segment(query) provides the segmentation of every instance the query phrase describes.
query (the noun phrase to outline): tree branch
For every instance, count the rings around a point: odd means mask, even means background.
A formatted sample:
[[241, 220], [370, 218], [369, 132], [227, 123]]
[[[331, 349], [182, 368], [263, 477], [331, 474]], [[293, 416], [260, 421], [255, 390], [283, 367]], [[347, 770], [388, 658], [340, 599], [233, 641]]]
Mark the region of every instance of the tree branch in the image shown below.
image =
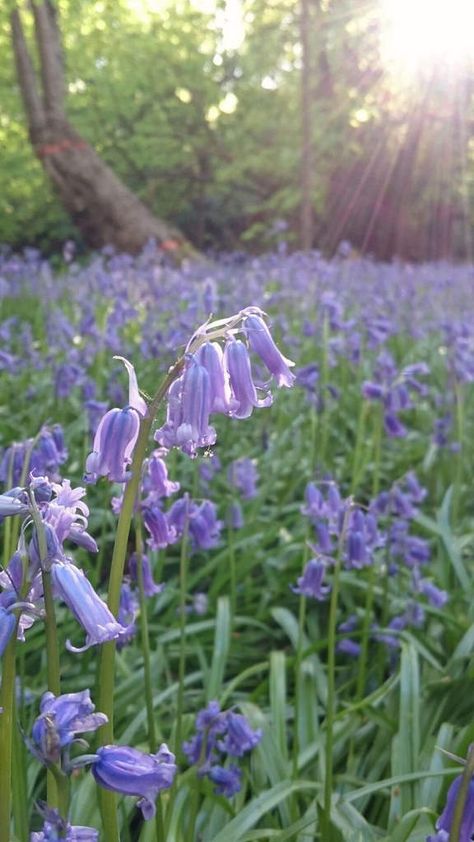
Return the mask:
[[53, 4], [48, 0], [38, 3], [32, 0], [31, 4], [35, 25], [35, 34], [40, 60], [44, 103], [48, 121], [52, 125], [62, 124], [65, 120], [65, 81], [64, 62], [61, 43], [60, 33]]
[[18, 9], [14, 8], [10, 16], [11, 35], [18, 81], [27, 118], [30, 137], [33, 144], [37, 142], [40, 135], [45, 126], [45, 112], [38, 92], [37, 81], [33, 65], [28, 50]]

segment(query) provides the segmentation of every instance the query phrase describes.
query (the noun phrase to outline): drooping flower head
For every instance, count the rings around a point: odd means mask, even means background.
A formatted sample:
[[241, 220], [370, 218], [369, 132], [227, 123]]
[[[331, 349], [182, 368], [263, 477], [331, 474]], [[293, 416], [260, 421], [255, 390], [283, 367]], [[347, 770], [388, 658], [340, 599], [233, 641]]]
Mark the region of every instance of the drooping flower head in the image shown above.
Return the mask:
[[38, 755], [44, 763], [55, 763], [59, 760], [62, 749], [70, 745], [75, 739], [77, 734], [94, 731], [107, 722], [107, 716], [102, 713], [94, 713], [95, 707], [90, 698], [90, 690], [86, 690], [78, 692], [56, 696], [52, 693], [47, 691], [42, 697], [39, 716], [34, 722], [32, 732], [33, 745]]
[[136, 749], [130, 747], [109, 745], [99, 748], [92, 766], [92, 772], [97, 782], [106, 789], [126, 795], [139, 796], [138, 805], [142, 811], [143, 817], [147, 820], [153, 818], [156, 810], [155, 802], [159, 792], [170, 787], [173, 782], [176, 771], [175, 757], [163, 743], [156, 754], [146, 754]]
[[[197, 447], [210, 447], [216, 440], [215, 429], [209, 424], [209, 417], [214, 411], [238, 419], [248, 418], [254, 409], [269, 406], [272, 402], [272, 396], [264, 386], [261, 398], [253, 377], [249, 348], [257, 354], [277, 381], [277, 386], [291, 386], [294, 378], [288, 367], [294, 364], [282, 356], [278, 350], [263, 319], [264, 313], [257, 307], [249, 307], [229, 318], [205, 323], [192, 336], [185, 350], [184, 372], [169, 388], [166, 423], [155, 433], [155, 439], [164, 447], [178, 447], [190, 456], [195, 456]], [[224, 349], [219, 345], [218, 339], [226, 340]], [[240, 333], [245, 341], [236, 336]]]
[[91, 646], [114, 640], [126, 634], [127, 630], [117, 621], [104, 601], [100, 598], [83, 572], [69, 560], [53, 562], [51, 569], [51, 575], [55, 595], [64, 601], [86, 632], [86, 644], [81, 647], [74, 647], [68, 640], [66, 644], [69, 650], [75, 652], [83, 652]]

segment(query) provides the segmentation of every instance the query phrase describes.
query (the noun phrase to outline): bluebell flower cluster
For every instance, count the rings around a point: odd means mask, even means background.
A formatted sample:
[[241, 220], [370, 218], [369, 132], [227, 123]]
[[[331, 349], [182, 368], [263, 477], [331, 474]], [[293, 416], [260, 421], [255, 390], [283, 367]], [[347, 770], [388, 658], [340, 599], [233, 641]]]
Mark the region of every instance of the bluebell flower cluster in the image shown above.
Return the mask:
[[261, 729], [253, 730], [244, 716], [231, 710], [221, 711], [219, 703], [214, 700], [196, 715], [196, 733], [191, 740], [183, 744], [183, 751], [191, 764], [196, 765], [200, 776], [207, 776], [215, 785], [215, 793], [230, 798], [241, 789], [241, 769], [234, 764], [224, 765], [226, 756], [240, 758], [251, 751], [258, 745], [262, 736]]
[[66, 461], [68, 457], [68, 451], [66, 447], [62, 427], [58, 424], [50, 426], [44, 426], [36, 438], [12, 444], [2, 451], [0, 465], [0, 482], [10, 487], [20, 485], [25, 470], [27, 475], [31, 473], [37, 476], [45, 476], [51, 481], [60, 479], [60, 468]]
[[[429, 541], [411, 532], [411, 525], [428, 493], [420, 484], [415, 472], [411, 471], [389, 489], [380, 493], [364, 511], [352, 501], [343, 499], [336, 484], [323, 482], [319, 485], [311, 482], [307, 485], [302, 513], [309, 518], [315, 528], [315, 541], [309, 545], [314, 553], [292, 590], [296, 593], [318, 601], [326, 600], [332, 587], [326, 581], [326, 574], [331, 571], [336, 553], [340, 553], [345, 570], [356, 570], [372, 565], [378, 557], [382, 573], [393, 580], [396, 576], [403, 577], [409, 593], [408, 600], [404, 591], [403, 610], [389, 619], [385, 628], [381, 628], [376, 619], [372, 622], [370, 634], [372, 640], [384, 644], [392, 653], [399, 649], [401, 632], [408, 628], [420, 628], [424, 625], [426, 601], [432, 608], [441, 610], [448, 600], [448, 594], [437, 586], [426, 570], [430, 560]], [[357, 615], [352, 615], [337, 627], [343, 638], [337, 643], [338, 652], [356, 657], [360, 652], [360, 644], [350, 637], [350, 633], [361, 629]], [[398, 606], [396, 597], [391, 600], [391, 605]]]
[[378, 356], [372, 381], [365, 381], [362, 386], [362, 393], [365, 399], [371, 401], [379, 401], [383, 407], [383, 412], [385, 432], [391, 437], [402, 437], [407, 434], [407, 430], [399, 417], [400, 412], [413, 407], [411, 395], [425, 396], [428, 390], [425, 384], [418, 379], [429, 374], [429, 369], [426, 363], [417, 363], [410, 365], [398, 372], [393, 356], [386, 350], [382, 350]]
[[[83, 500], [84, 488], [71, 488], [69, 480], [56, 482], [30, 473], [28, 486], [2, 496], [5, 502], [2, 510], [5, 516], [20, 514], [24, 520], [20, 551], [14, 554], [7, 567], [0, 575], [0, 585], [3, 589], [0, 595], [0, 647], [2, 652], [16, 628], [19, 640], [24, 639], [24, 633], [36, 618], [42, 616], [43, 604], [42, 571], [48, 570], [51, 575], [54, 596], [65, 603], [86, 632], [86, 644], [75, 648], [68, 640], [67, 645], [71, 651], [81, 652], [88, 647], [124, 636], [126, 630], [114, 617], [104, 601], [100, 598], [83, 572], [68, 555], [65, 542], [70, 542], [92, 552], [98, 552], [97, 543], [87, 531], [89, 509]], [[46, 548], [46, 556], [42, 557], [41, 544], [34, 521], [34, 508], [40, 517]], [[32, 529], [32, 539], [26, 545], [24, 536], [28, 527]]]
[[[155, 434], [156, 441], [167, 448], [177, 447], [194, 458], [198, 447], [210, 447], [216, 442], [216, 431], [210, 423], [210, 414], [219, 413], [238, 419], [248, 418], [254, 409], [269, 406], [273, 399], [266, 386], [262, 387], [262, 398], [258, 394], [260, 390], [255, 384], [252, 372], [249, 348], [259, 357], [279, 387], [291, 387], [295, 379], [289, 368], [294, 364], [281, 354], [274, 342], [259, 308], [249, 307], [230, 319], [206, 323], [193, 336], [186, 349], [184, 372], [171, 386], [169, 391], [166, 422]], [[224, 348], [214, 339], [225, 338]], [[240, 331], [248, 343], [235, 337]]]

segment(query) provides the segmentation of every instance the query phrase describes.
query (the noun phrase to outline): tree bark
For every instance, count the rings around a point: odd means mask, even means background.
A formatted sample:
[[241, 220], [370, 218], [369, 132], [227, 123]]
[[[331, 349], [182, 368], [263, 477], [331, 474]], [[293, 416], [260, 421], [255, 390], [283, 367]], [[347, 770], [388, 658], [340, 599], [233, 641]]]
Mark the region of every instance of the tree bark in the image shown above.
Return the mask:
[[95, 248], [112, 245], [122, 252], [138, 253], [151, 238], [177, 261], [187, 256], [197, 258], [198, 254], [178, 229], [155, 217], [147, 207], [124, 185], [88, 142], [76, 131], [67, 118], [65, 107], [65, 74], [60, 35], [55, 8], [50, 0], [31, 1], [41, 76], [41, 86], [38, 81], [27, 45], [18, 8], [14, 8], [10, 17], [12, 41], [18, 82], [26, 115], [31, 144], [45, 171], [51, 180], [63, 205], [89, 246]]
[[310, 57], [310, 15], [309, 0], [300, 0], [300, 38], [302, 51], [301, 82], [301, 190], [300, 217], [300, 246], [302, 250], [309, 250], [313, 244], [313, 209], [312, 196], [313, 174], [312, 133], [311, 70]]

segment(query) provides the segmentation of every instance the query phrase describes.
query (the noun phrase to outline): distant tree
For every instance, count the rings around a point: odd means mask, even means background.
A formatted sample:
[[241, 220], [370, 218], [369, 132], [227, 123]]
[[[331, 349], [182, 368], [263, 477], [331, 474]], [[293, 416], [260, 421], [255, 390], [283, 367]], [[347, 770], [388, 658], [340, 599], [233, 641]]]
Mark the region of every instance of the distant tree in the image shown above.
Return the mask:
[[140, 199], [121, 181], [84, 138], [75, 129], [67, 117], [65, 97], [65, 70], [56, 8], [51, 0], [31, 1], [40, 72], [40, 84], [31, 58], [19, 10], [14, 3], [10, 16], [11, 34], [18, 82], [27, 118], [30, 141], [64, 206], [88, 245], [95, 247], [111, 244], [124, 251], [137, 253], [150, 238], [154, 238], [162, 247], [172, 249], [173, 255], [179, 257], [196, 253], [178, 229], [155, 217]]

